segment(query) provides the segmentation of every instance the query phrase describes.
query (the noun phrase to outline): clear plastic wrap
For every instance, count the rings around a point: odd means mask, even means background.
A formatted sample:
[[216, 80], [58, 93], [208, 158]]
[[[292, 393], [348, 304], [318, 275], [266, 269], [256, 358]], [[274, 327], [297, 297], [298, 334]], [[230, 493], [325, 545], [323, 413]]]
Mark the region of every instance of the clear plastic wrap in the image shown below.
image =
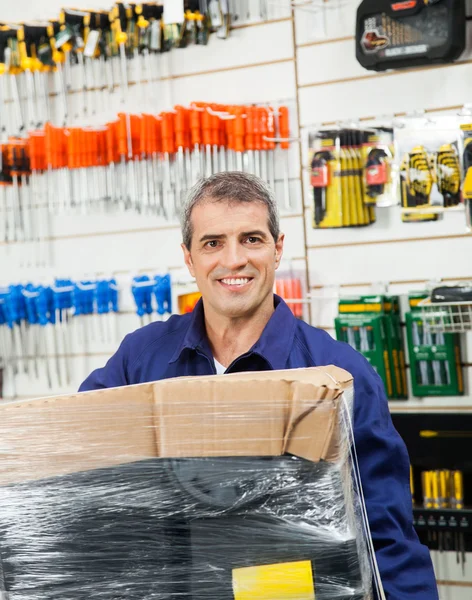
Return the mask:
[[43, 400], [14, 403], [0, 407], [0, 589], [6, 600], [191, 600], [315, 600], [370, 600], [373, 571], [360, 491], [354, 474], [350, 417], [353, 400], [353, 385], [339, 382], [341, 370], [330, 368], [263, 374], [191, 378]]

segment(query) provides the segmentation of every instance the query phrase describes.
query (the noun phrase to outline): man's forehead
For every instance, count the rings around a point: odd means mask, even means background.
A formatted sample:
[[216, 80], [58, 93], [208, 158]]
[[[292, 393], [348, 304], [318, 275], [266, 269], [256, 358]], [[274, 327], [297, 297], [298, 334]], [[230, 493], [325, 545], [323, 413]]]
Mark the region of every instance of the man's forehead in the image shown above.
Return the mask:
[[269, 231], [268, 224], [268, 209], [264, 204], [257, 202], [229, 202], [227, 201], [215, 202], [210, 201], [197, 205], [192, 213], [194, 231], [218, 227], [218, 233], [224, 233], [228, 234], [247, 230], [248, 226], [252, 229], [256, 228], [260, 230]]

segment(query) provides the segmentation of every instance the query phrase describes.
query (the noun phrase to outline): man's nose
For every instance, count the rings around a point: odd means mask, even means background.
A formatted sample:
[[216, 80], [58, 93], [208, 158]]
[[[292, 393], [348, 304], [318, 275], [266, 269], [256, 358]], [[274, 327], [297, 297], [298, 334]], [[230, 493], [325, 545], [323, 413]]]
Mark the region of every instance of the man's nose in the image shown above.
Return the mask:
[[246, 266], [248, 262], [247, 253], [243, 246], [239, 242], [231, 242], [226, 244], [225, 250], [221, 259], [222, 265], [227, 269], [232, 271], [236, 271]]

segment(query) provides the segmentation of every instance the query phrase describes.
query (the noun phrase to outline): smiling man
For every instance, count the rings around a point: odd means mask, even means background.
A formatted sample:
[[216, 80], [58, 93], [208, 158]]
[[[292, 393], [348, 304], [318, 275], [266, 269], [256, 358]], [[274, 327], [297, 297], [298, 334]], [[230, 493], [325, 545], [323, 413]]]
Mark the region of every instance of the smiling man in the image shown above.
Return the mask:
[[273, 294], [275, 274], [283, 254], [284, 235], [280, 232], [277, 206], [272, 194], [261, 180], [251, 175], [231, 172], [218, 174], [201, 182], [191, 190], [182, 216], [183, 248], [185, 263], [197, 282], [202, 298], [191, 315], [173, 316], [166, 322], [153, 323], [127, 336], [116, 353], [103, 368], [96, 371], [81, 385], [81, 391], [134, 384], [181, 376], [194, 376], [230, 372], [299, 368], [334, 364], [353, 374], [355, 383], [354, 433], [368, 515], [381, 576], [388, 600], [436, 600], [438, 596], [429, 550], [420, 544], [412, 524], [412, 510], [409, 483], [409, 460], [405, 446], [392, 424], [382, 382], [366, 360], [349, 346], [334, 340], [325, 332], [296, 319], [284, 301]]

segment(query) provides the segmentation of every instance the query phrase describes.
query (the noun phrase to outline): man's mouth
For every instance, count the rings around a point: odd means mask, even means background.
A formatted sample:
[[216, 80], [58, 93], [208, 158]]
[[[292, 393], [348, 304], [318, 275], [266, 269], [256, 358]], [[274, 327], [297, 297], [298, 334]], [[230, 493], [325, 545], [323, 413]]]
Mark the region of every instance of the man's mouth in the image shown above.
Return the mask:
[[245, 277], [240, 277], [238, 278], [225, 278], [218, 280], [220, 284], [228, 288], [235, 289], [239, 289], [243, 288], [252, 282], [253, 278]]

